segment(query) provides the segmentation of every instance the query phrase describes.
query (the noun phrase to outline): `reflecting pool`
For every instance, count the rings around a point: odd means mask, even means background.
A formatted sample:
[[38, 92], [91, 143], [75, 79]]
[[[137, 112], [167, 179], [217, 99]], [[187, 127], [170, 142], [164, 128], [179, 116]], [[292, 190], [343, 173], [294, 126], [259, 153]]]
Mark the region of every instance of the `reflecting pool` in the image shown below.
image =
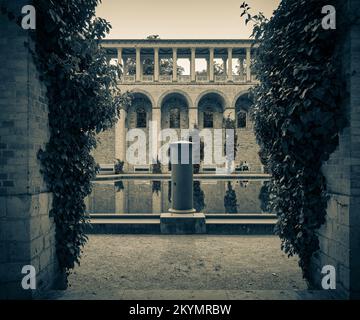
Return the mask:
[[[91, 214], [93, 213], [116, 214], [157, 214], [168, 211], [171, 206], [171, 186], [169, 180], [154, 181], [154, 180], [132, 180], [94, 182], [92, 192], [90, 196], [86, 198], [87, 211]], [[258, 213], [267, 212], [268, 192], [268, 181], [256, 180], [213, 180], [208, 179], [202, 180], [194, 181], [194, 207], [197, 211], [209, 214], [246, 213]]]

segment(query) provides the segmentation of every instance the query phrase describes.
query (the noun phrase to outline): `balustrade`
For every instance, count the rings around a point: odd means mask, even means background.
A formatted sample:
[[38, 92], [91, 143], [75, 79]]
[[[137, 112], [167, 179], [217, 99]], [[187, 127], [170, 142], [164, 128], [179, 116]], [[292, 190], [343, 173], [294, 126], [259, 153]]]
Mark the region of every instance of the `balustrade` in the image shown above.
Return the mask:
[[207, 75], [197, 75], [196, 77], [196, 81], [201, 82], [208, 82], [209, 80]]
[[[208, 82], [223, 83], [252, 83], [257, 82], [255, 75], [251, 73], [251, 48], [246, 44], [243, 48], [236, 43], [232, 42], [230, 46], [221, 47], [220, 45], [205, 47], [198, 44], [189, 45], [188, 49], [182, 45], [177, 48], [167, 45], [163, 48], [159, 44], [152, 49], [144, 44], [144, 48], [140, 43], [129, 46], [119, 47], [113, 46], [111, 50], [117, 49], [117, 62], [122, 65], [125, 74], [130, 71], [134, 74], [129, 75], [123, 75], [120, 80], [125, 83], [136, 83], [140, 82], [149, 83], [155, 82], [182, 83], [190, 83], [197, 82], [204, 83]], [[182, 59], [187, 58], [190, 62], [190, 74], [186, 75], [181, 75], [177, 74], [178, 63], [177, 65], [178, 58]], [[207, 59], [207, 72], [200, 74], [196, 74], [195, 65], [196, 58]], [[168, 59], [172, 59], [172, 69], [170, 74], [161, 74], [160, 67], [160, 63], [161, 59]], [[241, 59], [244, 63], [245, 67], [241, 67], [240, 74], [233, 74], [233, 64], [235, 59]], [[215, 75], [215, 59], [222, 59], [224, 68], [224, 73], [219, 75]], [[154, 68], [153, 74], [148, 74], [144, 75], [144, 61], [152, 61]]]
[[215, 75], [215, 82], [226, 82], [227, 80], [227, 76], [225, 75]]
[[172, 80], [172, 75], [159, 75], [159, 81], [162, 82], [171, 82]]

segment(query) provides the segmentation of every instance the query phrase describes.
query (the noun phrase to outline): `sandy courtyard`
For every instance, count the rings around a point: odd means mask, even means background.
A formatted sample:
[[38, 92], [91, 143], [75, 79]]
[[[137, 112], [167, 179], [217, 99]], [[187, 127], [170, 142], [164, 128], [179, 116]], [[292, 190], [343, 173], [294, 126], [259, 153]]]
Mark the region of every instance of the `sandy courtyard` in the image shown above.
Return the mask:
[[306, 286], [295, 258], [289, 258], [280, 251], [280, 240], [274, 236], [212, 236], [203, 235], [199, 236], [125, 235], [91, 235], [85, 248], [80, 267], [76, 268], [70, 278], [70, 287], [67, 291], [55, 294], [55, 298], [66, 299], [98, 299], [147, 298], [154, 293], [154, 298], [169, 298], [173, 292], [201, 292], [206, 294], [205, 298], [215, 294], [215, 298], [228, 298], [230, 292], [240, 290], [247, 292], [262, 290], [305, 290]]

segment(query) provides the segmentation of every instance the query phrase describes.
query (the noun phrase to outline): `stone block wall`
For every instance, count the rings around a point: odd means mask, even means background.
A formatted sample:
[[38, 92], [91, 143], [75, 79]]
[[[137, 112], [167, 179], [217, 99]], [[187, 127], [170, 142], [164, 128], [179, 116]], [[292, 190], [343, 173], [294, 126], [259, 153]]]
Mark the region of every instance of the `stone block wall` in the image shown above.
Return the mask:
[[251, 171], [259, 172], [263, 172], [262, 165], [259, 155], [259, 145], [257, 144], [255, 135], [253, 129], [253, 124], [248, 122], [247, 128], [241, 129], [237, 129], [236, 131], [238, 138], [237, 142], [238, 142], [237, 152], [235, 160], [236, 165], [246, 161], [250, 167]]
[[113, 127], [97, 135], [97, 147], [94, 149], [93, 154], [94, 158], [95, 158], [97, 163], [102, 164], [114, 164], [115, 160], [115, 128]]
[[[201, 130], [203, 126], [203, 114], [202, 110], [198, 108], [200, 100], [209, 93], [216, 94], [223, 100], [223, 114], [216, 112], [214, 116], [214, 128], [222, 128], [223, 116], [230, 114], [233, 118], [235, 115], [235, 106], [238, 98], [247, 92], [251, 86], [247, 84], [188, 84], [174, 83], [170, 84], [156, 83], [148, 83], [146, 84], [120, 85], [120, 89], [124, 92], [129, 91], [143, 98], [147, 98], [149, 105], [146, 106], [147, 113], [147, 120], [154, 119], [154, 115], [155, 111], [161, 110], [161, 128], [169, 128], [169, 121], [170, 117], [168, 108], [166, 108], [167, 100], [172, 97], [181, 97], [187, 106], [187, 108], [181, 108], [180, 121], [182, 129], [187, 129], [196, 122]], [[246, 160], [250, 166], [252, 171], [258, 172], [262, 172], [262, 165], [258, 155], [259, 147], [256, 141], [250, 117], [247, 117], [247, 127], [243, 129], [237, 129], [238, 139], [238, 151], [235, 161], [236, 165]], [[98, 135], [98, 146], [93, 153], [96, 161], [101, 164], [110, 164], [114, 163], [115, 157], [115, 143], [124, 144], [125, 137], [121, 136], [115, 136], [116, 130], [112, 128]], [[136, 102], [134, 106], [129, 109], [126, 118], [126, 129], [136, 128]], [[146, 137], [146, 147], [149, 151], [149, 128], [144, 129]], [[133, 165], [125, 164], [125, 169], [128, 173], [134, 171]], [[127, 142], [125, 147], [128, 147], [135, 142]], [[223, 147], [223, 142], [214, 141], [214, 144], [221, 144]], [[167, 172], [167, 166], [162, 167], [163, 172]], [[179, 128], [177, 130], [178, 136], [181, 137]]]
[[[341, 296], [348, 298], [360, 298], [360, 177], [360, 48], [360, 26], [356, 23], [349, 33], [343, 49], [344, 74], [347, 78], [347, 91], [349, 95], [343, 102], [343, 107], [346, 112], [350, 125], [341, 133], [338, 150], [332, 154], [330, 160], [322, 167], [327, 180], [327, 186], [330, 196], [330, 200], [328, 204], [326, 222], [319, 231], [320, 249], [314, 256], [312, 268], [313, 283], [320, 288], [322, 276], [321, 270], [324, 265], [332, 265], [336, 268], [337, 293]], [[360, 12], [360, 0], [347, 0], [348, 12]]]
[[[49, 138], [48, 117], [48, 108], [46, 98], [46, 88], [39, 80], [38, 74], [29, 51], [24, 45], [24, 41], [30, 41], [27, 31], [23, 30], [13, 22], [9, 21], [4, 15], [0, 15], [0, 62], [0, 124], [0, 298], [30, 298], [39, 296], [45, 290], [51, 287], [58, 273], [55, 248], [55, 227], [53, 218], [49, 216], [52, 198], [40, 173], [40, 164], [36, 157], [39, 149], [44, 147]], [[21, 285], [21, 281], [24, 276], [21, 272], [23, 265], [33, 265], [36, 270], [37, 290], [24, 290]], [[10, 3], [6, 0], [6, 6], [10, 5], [18, 16], [21, 12], [21, 6], [28, 4], [23, 0], [15, 0]]]

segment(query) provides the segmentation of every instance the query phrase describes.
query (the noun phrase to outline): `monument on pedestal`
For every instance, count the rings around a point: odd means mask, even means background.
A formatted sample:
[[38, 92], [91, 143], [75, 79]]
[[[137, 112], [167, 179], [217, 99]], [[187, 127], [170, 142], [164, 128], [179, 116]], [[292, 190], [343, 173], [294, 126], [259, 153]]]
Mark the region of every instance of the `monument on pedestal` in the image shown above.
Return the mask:
[[206, 233], [205, 217], [203, 213], [197, 213], [193, 206], [193, 166], [192, 149], [193, 143], [188, 141], [179, 141], [170, 144], [171, 179], [171, 207], [168, 213], [161, 214], [160, 223], [161, 233], [168, 234], [197, 234]]

